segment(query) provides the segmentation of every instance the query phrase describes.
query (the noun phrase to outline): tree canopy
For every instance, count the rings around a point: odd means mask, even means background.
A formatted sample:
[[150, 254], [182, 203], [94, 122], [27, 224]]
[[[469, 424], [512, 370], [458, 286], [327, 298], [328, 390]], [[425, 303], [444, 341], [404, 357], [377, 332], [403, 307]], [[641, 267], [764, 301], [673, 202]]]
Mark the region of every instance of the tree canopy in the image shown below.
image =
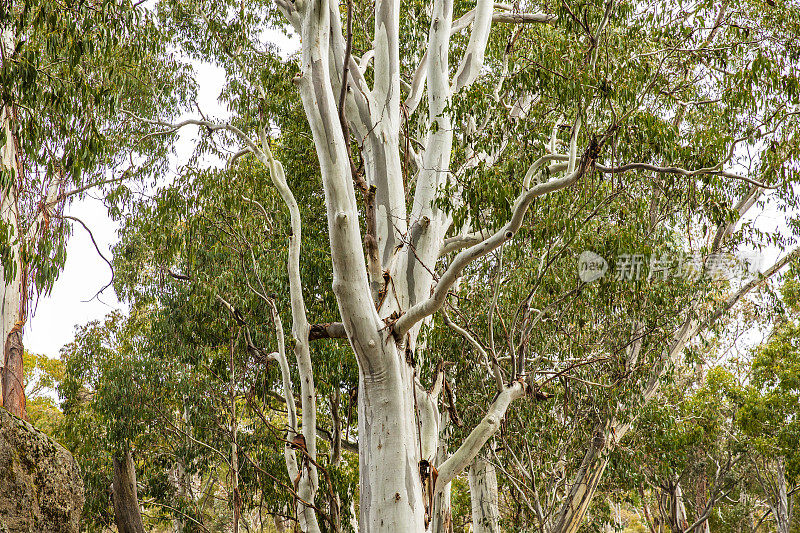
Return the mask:
[[[182, 531], [293, 526], [301, 531], [454, 531], [471, 522], [473, 531], [526, 530], [554, 533], [623, 529], [623, 511], [652, 531], [754, 531], [765, 524], [788, 533], [798, 472], [796, 284], [798, 223], [796, 185], [800, 160], [800, 6], [793, 2], [636, 2], [608, 0], [515, 3], [389, 0], [226, 2], [160, 0], [151, 2], [22, 5], [2, 12], [4, 93], [4, 214], [4, 294], [29, 294], [22, 268], [45, 293], [63, 263], [64, 235], [35, 230], [35, 248], [13, 236], [62, 209], [69, 188], [106, 187], [110, 212], [123, 223], [113, 260], [115, 289], [131, 310], [83, 327], [63, 352], [61, 437], [85, 465], [87, 528], [139, 531], [172, 522]], [[218, 109], [204, 109], [194, 101], [198, 64], [215, 65], [224, 77]], [[20, 354], [24, 306], [3, 311], [5, 350]], [[172, 178], [170, 153], [180, 135], [191, 136], [194, 153]], [[759, 224], [759, 215], [776, 217], [777, 230]], [[279, 45], [299, 41], [299, 52], [285, 55]]]

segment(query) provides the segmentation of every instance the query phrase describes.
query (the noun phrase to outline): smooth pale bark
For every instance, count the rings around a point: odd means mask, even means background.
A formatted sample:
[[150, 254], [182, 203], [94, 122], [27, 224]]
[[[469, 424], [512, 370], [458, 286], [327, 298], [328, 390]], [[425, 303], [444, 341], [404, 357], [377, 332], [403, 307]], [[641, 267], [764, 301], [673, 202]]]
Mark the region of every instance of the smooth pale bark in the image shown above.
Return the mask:
[[[428, 530], [432, 533], [452, 533], [453, 529], [451, 499], [451, 483], [447, 483], [442, 488], [434, 497], [431, 523]], [[449, 411], [445, 409], [440, 415], [439, 443], [434, 463], [437, 467], [443, 463], [449, 457], [448, 448], [451, 439], [452, 427]]]
[[458, 449], [439, 467], [439, 475], [436, 486], [437, 491], [451, 481], [455, 476], [466, 468], [478, 454], [485, 443], [496, 433], [509, 406], [514, 400], [521, 397], [524, 393], [526, 385], [518, 380], [499, 393], [482, 420], [470, 433]]
[[[399, 311], [408, 310], [429, 296], [433, 279], [432, 275], [447, 226], [445, 214], [435, 207], [434, 203], [437, 193], [449, 180], [449, 169], [453, 138], [452, 119], [446, 109], [450, 103], [449, 50], [453, 9], [453, 0], [436, 0], [433, 5], [432, 22], [429, 33], [428, 62], [428, 116], [429, 132], [424, 151], [422, 168], [417, 176], [410, 216], [409, 243], [398, 258], [397, 266], [392, 272], [392, 279], [398, 297], [385, 303], [381, 311], [382, 316], [394, 312], [393, 305]], [[423, 316], [418, 321], [397, 332], [397, 337], [405, 339], [406, 332], [410, 334], [410, 349], [415, 350], [415, 341]]]
[[113, 456], [113, 501], [116, 525], [119, 533], [145, 533], [138, 500], [135, 466], [130, 450]]
[[474, 458], [469, 469], [469, 480], [473, 533], [500, 533], [499, 499], [495, 466], [479, 455]]
[[[360, 66], [346, 56], [336, 2], [308, 0], [294, 3], [279, 1], [279, 7], [302, 36], [300, 75], [295, 78], [314, 139], [325, 194], [333, 271], [333, 287], [343, 324], [359, 365], [360, 527], [362, 531], [394, 530], [422, 531], [426, 506], [422, 492], [421, 459], [431, 460], [429, 451], [436, 449], [437, 432], [428, 430], [424, 397], [419, 394], [417, 337], [425, 315], [415, 315], [403, 329], [392, 331], [391, 321], [430, 296], [434, 268], [451, 220], [434, 205], [439, 189], [449, 181], [453, 134], [449, 106], [452, 88], [471, 84], [480, 70], [491, 19], [491, 5], [484, 2], [473, 15], [475, 24], [458, 82], [451, 82], [448, 61], [453, 9], [452, 0], [437, 0], [433, 7], [426, 70], [428, 85], [428, 130], [408, 218], [410, 230], [406, 231], [405, 187], [398, 156], [400, 122], [398, 0], [379, 0], [375, 7], [374, 51], [364, 54], [374, 60], [375, 86], [368, 89]], [[347, 144], [337, 107], [341, 93], [345, 113], [361, 145], [368, 183], [376, 187], [377, 233], [383, 265], [389, 276], [392, 289], [375, 312], [368, 277]], [[441, 466], [445, 474], [442, 487], [467, 465], [496, 430], [510, 402], [524, 393], [525, 384], [515, 383], [503, 389], [487, 415], [459, 450]], [[345, 91], [341, 91], [345, 61], [350, 73]], [[404, 236], [404, 242], [392, 247], [393, 231]], [[477, 253], [459, 265], [483, 256]], [[525, 200], [527, 206], [535, 195]]]
[[375, 2], [374, 62], [374, 77], [373, 98], [381, 113], [373, 117], [376, 126], [368, 134], [369, 147], [364, 152], [368, 183], [376, 187], [376, 216], [378, 251], [381, 264], [388, 266], [405, 232], [405, 194], [400, 156], [400, 93], [399, 18], [400, 0], [380, 0]]
[[414, 399], [412, 390], [405, 384], [413, 380], [413, 369], [398, 357], [394, 365], [389, 364], [382, 374], [374, 375], [362, 373], [359, 382], [359, 444], [360, 506], [359, 531], [424, 531], [425, 503], [419, 471], [420, 453], [419, 435], [414, 413]]
[[422, 531], [424, 527], [424, 509], [419, 471], [419, 436], [415, 421], [414, 368], [409, 365], [378, 317], [371, 299], [360, 232], [357, 206], [347, 153], [336, 112], [336, 100], [331, 89], [328, 67], [330, 11], [315, 1], [303, 4], [302, 57], [301, 74], [297, 81], [319, 158], [326, 200], [334, 277], [333, 289], [345, 327], [359, 363], [359, 419], [360, 531]]
[[[299, 207], [293, 194], [288, 186], [282, 164], [273, 158], [268, 145], [263, 129], [261, 135], [262, 156], [270, 171], [270, 176], [289, 211], [292, 231], [287, 262], [290, 286], [290, 296], [295, 357], [300, 378], [301, 405], [303, 409], [303, 420], [302, 433], [305, 443], [305, 449], [300, 448], [301, 460], [298, 479], [298, 517], [302, 531], [313, 532], [320, 531], [316, 514], [313, 508], [314, 500], [318, 487], [318, 473], [315, 463], [317, 459], [316, 432], [316, 394], [309, 342], [310, 326], [307, 319], [306, 309], [302, 292], [302, 281], [300, 275], [300, 244], [302, 236], [302, 227]], [[298, 429], [296, 425], [292, 429], [296, 435]], [[287, 396], [287, 402], [291, 399]]]
[[[788, 494], [786, 482], [785, 460], [782, 456], [771, 461], [765, 461], [763, 469], [760, 464], [756, 471], [759, 482], [767, 495], [767, 502], [772, 513], [774, 520], [777, 533], [789, 533], [791, 525], [792, 501]], [[772, 471], [767, 471], [767, 468], [772, 468]]]
[[660, 494], [660, 502], [659, 507], [663, 524], [666, 523], [672, 533], [683, 533], [689, 525], [683, 500], [682, 490], [679, 482], [676, 481], [665, 489], [661, 489]]

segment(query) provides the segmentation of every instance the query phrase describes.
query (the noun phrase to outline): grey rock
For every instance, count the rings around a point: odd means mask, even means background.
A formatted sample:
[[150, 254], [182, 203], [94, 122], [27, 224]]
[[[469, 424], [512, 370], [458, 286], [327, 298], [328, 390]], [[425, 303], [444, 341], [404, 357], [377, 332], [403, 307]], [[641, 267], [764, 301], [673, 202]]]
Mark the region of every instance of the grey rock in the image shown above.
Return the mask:
[[0, 533], [78, 533], [84, 498], [84, 488], [79, 468], [73, 456], [62, 446], [28, 423], [0, 408]]

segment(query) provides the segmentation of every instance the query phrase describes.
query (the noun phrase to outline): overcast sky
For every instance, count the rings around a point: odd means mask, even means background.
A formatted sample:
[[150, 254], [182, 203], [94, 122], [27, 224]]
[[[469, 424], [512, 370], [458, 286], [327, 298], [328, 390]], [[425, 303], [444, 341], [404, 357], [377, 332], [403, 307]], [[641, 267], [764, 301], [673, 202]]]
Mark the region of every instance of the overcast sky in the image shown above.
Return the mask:
[[[87, 232], [76, 224], [69, 242], [66, 265], [49, 296], [40, 299], [26, 327], [25, 338], [26, 350], [57, 358], [62, 347], [73, 339], [75, 326], [101, 319], [113, 310], [127, 311], [127, 306], [117, 300], [112, 286], [96, 298], [92, 299], [96, 292], [112, 279], [109, 267], [97, 253]], [[117, 233], [118, 225], [111, 221], [102, 202], [92, 197], [87, 197], [68, 207], [68, 213], [81, 219], [89, 226], [102, 253], [108, 258], [112, 257], [111, 249], [118, 240]], [[227, 112], [217, 101], [223, 82], [223, 70], [198, 63], [195, 67], [199, 83], [198, 104], [208, 116], [218, 119], [224, 118]], [[188, 158], [192, 150], [196, 128], [188, 127], [181, 132], [178, 148], [179, 157], [172, 161], [173, 172]], [[773, 211], [758, 214], [758, 226], [765, 231], [777, 231], [785, 227], [783, 216]], [[274, 31], [271, 40], [280, 44], [283, 54], [287, 55], [298, 50], [298, 43]], [[762, 267], [769, 266], [778, 254], [779, 250], [769, 250]]]
[[[93, 320], [100, 320], [114, 310], [127, 311], [127, 306], [118, 300], [112, 286], [107, 289], [96, 298], [92, 299], [96, 292], [110, 281], [111, 273], [107, 263], [98, 255], [87, 232], [76, 223], [68, 245], [65, 267], [49, 296], [40, 298], [26, 326], [25, 335], [25, 346], [28, 351], [57, 357], [62, 347], [73, 339], [76, 325], [81, 325]], [[105, 207], [100, 200], [88, 196], [66, 208], [67, 213], [84, 221], [91, 230], [98, 245], [105, 257], [111, 260], [112, 256], [111, 249], [118, 241], [117, 231], [120, 227], [109, 218]], [[205, 114], [211, 118], [222, 119], [226, 117], [226, 109], [219, 104], [218, 99], [224, 80], [224, 71], [211, 65], [194, 64], [199, 89], [198, 104]], [[190, 157], [193, 147], [193, 139], [197, 131], [195, 127], [187, 127], [181, 132], [177, 147], [179, 157], [173, 159], [171, 166], [173, 172]], [[280, 47], [282, 54], [286, 56], [299, 50], [299, 42], [277, 31], [271, 31], [266, 33], [266, 38]], [[193, 111], [185, 116], [197, 117]]]

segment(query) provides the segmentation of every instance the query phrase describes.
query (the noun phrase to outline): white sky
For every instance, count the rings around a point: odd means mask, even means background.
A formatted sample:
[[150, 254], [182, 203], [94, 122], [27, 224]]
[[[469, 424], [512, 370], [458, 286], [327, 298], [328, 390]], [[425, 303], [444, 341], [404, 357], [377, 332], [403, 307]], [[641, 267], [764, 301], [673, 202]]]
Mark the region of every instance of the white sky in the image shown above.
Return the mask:
[[[61, 348], [73, 339], [76, 325], [81, 325], [93, 320], [99, 320], [114, 310], [127, 311], [127, 306], [117, 300], [112, 286], [92, 301], [94, 294], [110, 280], [111, 274], [107, 264], [98, 255], [87, 232], [76, 223], [68, 247], [66, 264], [50, 295], [39, 300], [25, 329], [25, 344], [28, 351], [45, 354], [51, 357], [58, 357]], [[91, 230], [100, 249], [107, 258], [112, 259], [111, 249], [118, 241], [117, 231], [119, 226], [110, 219], [102, 202], [88, 196], [68, 207], [67, 213], [82, 219]], [[207, 116], [221, 120], [227, 115], [227, 110], [219, 104], [218, 97], [223, 84], [224, 71], [209, 65], [195, 64], [199, 85], [198, 104]], [[172, 160], [172, 172], [176, 172], [179, 165], [187, 160], [193, 149], [193, 140], [197, 128], [187, 127], [182, 131], [177, 144], [179, 157]], [[785, 230], [784, 216], [769, 209], [757, 215], [757, 225], [764, 231], [778, 231]], [[296, 38], [288, 39], [280, 32], [269, 32], [270, 40], [279, 44], [284, 54], [291, 54], [299, 48]], [[777, 249], [766, 252], [762, 268], [770, 265], [780, 253]], [[195, 112], [186, 116], [196, 116]]]
[[[49, 296], [40, 298], [25, 328], [24, 345], [29, 352], [45, 354], [50, 357], [58, 357], [62, 347], [73, 340], [76, 326], [95, 320], [100, 320], [115, 309], [127, 312], [127, 305], [119, 302], [111, 286], [95, 299], [90, 300], [111, 278], [110, 268], [98, 255], [88, 234], [79, 224], [75, 224], [68, 245], [65, 267]], [[99, 247], [105, 257], [111, 260], [112, 256], [111, 248], [118, 242], [118, 225], [109, 218], [106, 208], [100, 200], [88, 196], [66, 208], [66, 213], [79, 218], [90, 228]], [[212, 66], [198, 63], [194, 65], [199, 88], [197, 102], [208, 118], [222, 120], [228, 115], [227, 110], [219, 104], [218, 97], [224, 83], [224, 70]], [[172, 172], [176, 172], [179, 165], [185, 162], [192, 152], [197, 128], [189, 127], [182, 129], [177, 145], [179, 156], [171, 162]], [[299, 42], [288, 39], [279, 31], [267, 31], [267, 39], [278, 44], [285, 55], [293, 53], [299, 48]], [[186, 115], [196, 118], [197, 114], [193, 112]]]

